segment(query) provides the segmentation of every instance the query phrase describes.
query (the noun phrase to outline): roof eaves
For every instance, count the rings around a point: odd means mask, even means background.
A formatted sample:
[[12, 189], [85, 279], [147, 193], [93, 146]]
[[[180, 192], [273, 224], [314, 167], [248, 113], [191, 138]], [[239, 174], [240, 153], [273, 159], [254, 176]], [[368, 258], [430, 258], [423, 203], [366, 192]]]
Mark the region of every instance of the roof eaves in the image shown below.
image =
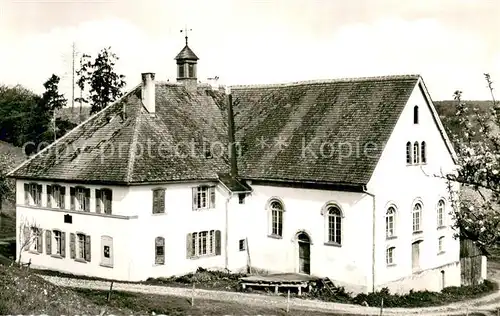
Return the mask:
[[100, 111], [91, 116], [86, 120], [75, 127], [60, 138], [55, 141], [25, 161], [9, 172], [6, 176], [11, 177], [18, 170], [30, 162], [38, 156], [44, 153], [67, 137], [71, 134], [76, 130], [80, 128], [96, 117], [100, 115], [109, 109], [114, 105], [120, 102], [134, 92], [142, 84], [138, 84], [132, 89], [117, 100], [104, 108]]

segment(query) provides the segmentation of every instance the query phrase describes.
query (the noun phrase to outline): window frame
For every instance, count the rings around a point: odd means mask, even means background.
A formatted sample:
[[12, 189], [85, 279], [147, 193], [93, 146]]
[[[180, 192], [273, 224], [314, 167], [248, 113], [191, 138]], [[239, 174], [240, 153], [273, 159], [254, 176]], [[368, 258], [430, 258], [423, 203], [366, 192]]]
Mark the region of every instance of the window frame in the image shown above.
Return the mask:
[[422, 141], [420, 145], [420, 163], [422, 164], [426, 164], [427, 162], [427, 145], [425, 141]]
[[412, 144], [409, 140], [406, 144], [406, 164], [408, 165], [412, 165], [413, 163], [413, 154], [412, 156], [413, 149]]
[[442, 228], [446, 227], [446, 221], [445, 214], [446, 204], [444, 200], [445, 199], [440, 198], [436, 206], [437, 224], [437, 228]]
[[413, 144], [413, 165], [420, 164], [420, 146], [418, 142], [416, 140]]
[[58, 256], [62, 256], [62, 249], [63, 247], [62, 242], [62, 238], [63, 232], [60, 230], [52, 230], [52, 255]]
[[[396, 238], [396, 213], [397, 211], [395, 206], [393, 205], [389, 205], [391, 206], [387, 207], [385, 219], [385, 223], [386, 239], [391, 239]], [[392, 223], [392, 232], [393, 233], [389, 234], [390, 229], [389, 228], [389, 223]], [[388, 220], [392, 218], [392, 221]]]
[[[91, 189], [83, 186], [76, 186], [70, 188], [70, 192], [71, 206], [73, 210], [81, 212], [90, 212], [91, 210]], [[75, 190], [74, 191], [74, 195], [71, 194], [71, 189]], [[79, 197], [82, 197], [82, 200], [79, 199]]]
[[[412, 211], [412, 233], [414, 234], [423, 232], [422, 231], [422, 223], [423, 203], [420, 201], [418, 201], [413, 204]], [[418, 210], [417, 209], [417, 205], [418, 207], [419, 205]], [[418, 214], [418, 215], [416, 218], [416, 214]], [[418, 221], [415, 219], [418, 218]]]
[[415, 105], [413, 109], [413, 124], [419, 124], [419, 106], [417, 105]]
[[211, 210], [216, 208], [216, 185], [200, 185], [192, 188], [192, 199], [193, 197], [192, 205], [193, 211]]
[[110, 215], [112, 214], [113, 204], [113, 190], [109, 188], [102, 188], [98, 189], [95, 189], [96, 209], [96, 213], [98, 213]]
[[[155, 265], [164, 265], [165, 263], [165, 256], [166, 258], [165, 251], [165, 238], [161, 236], [157, 236], [154, 240], [154, 244], [155, 248], [154, 247], [155, 261]], [[161, 254], [159, 251], [161, 248]]]
[[[100, 253], [101, 251], [100, 260], [100, 266], [111, 268], [113, 268], [114, 264], [114, 257], [113, 259], [114, 251], [113, 246], [114, 240], [113, 242], [113, 237], [106, 235], [102, 235], [101, 238], [101, 242]], [[108, 248], [108, 257], [106, 257], [106, 252], [105, 250], [107, 246]]]
[[43, 187], [42, 185], [35, 182], [24, 183], [25, 195], [25, 204], [29, 206], [36, 206], [41, 207], [42, 205], [42, 201]]
[[343, 229], [342, 231], [343, 225], [343, 213], [341, 208], [336, 204], [330, 204], [326, 206], [325, 214], [326, 230], [326, 244], [340, 246], [342, 245]]
[[165, 197], [166, 192], [165, 188], [156, 188], [152, 189], [152, 214], [165, 214], [166, 212]]
[[280, 200], [276, 198], [271, 198], [268, 202], [269, 224], [270, 224], [269, 229], [269, 237], [279, 238], [283, 238], [283, 232], [284, 216], [285, 210], [284, 203]]
[[386, 248], [386, 254], [385, 252], [386, 260], [386, 266], [393, 266], [396, 264], [395, 261], [395, 251], [396, 247], [394, 246], [390, 246]]
[[75, 248], [76, 248], [75, 253], [75, 259], [78, 260], [85, 261], [86, 259], [86, 254], [88, 250], [86, 248], [86, 235], [82, 233], [76, 233]]
[[215, 230], [204, 230], [206, 231], [192, 232], [192, 252], [193, 256], [197, 258], [202, 257], [215, 256], [216, 254], [215, 250], [216, 246], [215, 244], [216, 242]]
[[185, 78], [186, 76], [186, 74], [185, 63], [181, 63], [183, 64], [177, 64], [178, 72], [178, 78]]
[[[47, 198], [48, 203], [47, 207], [61, 209], [65, 209], [66, 207], [65, 199], [66, 197], [66, 187], [62, 185], [57, 184], [53, 184], [51, 185], [47, 185], [47, 192], [48, 200]], [[56, 197], [56, 192], [58, 193]]]
[[438, 254], [442, 254], [445, 253], [445, 249], [444, 245], [445, 241], [445, 236], [441, 236], [439, 237], [438, 238]]

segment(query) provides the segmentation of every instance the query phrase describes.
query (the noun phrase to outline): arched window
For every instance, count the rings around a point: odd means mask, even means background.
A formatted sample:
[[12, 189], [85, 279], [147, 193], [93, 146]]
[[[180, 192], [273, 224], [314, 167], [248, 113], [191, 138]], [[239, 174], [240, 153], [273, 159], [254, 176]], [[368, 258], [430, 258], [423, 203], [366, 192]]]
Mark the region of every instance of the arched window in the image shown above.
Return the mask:
[[389, 238], [395, 236], [395, 222], [396, 212], [395, 208], [391, 206], [391, 207], [388, 208], [386, 215], [386, 237]]
[[160, 265], [164, 264], [165, 262], [165, 239], [162, 237], [156, 237], [155, 240], [155, 264]]
[[421, 143], [421, 161], [422, 163], [426, 163], [426, 142], [424, 141], [422, 142]]
[[407, 142], [406, 145], [406, 162], [408, 165], [412, 164], [412, 147], [411, 142]]
[[413, 208], [412, 214], [413, 222], [413, 232], [420, 232], [421, 230], [421, 226], [422, 208], [422, 204], [420, 203], [416, 203]]
[[281, 202], [275, 200], [270, 203], [271, 223], [271, 235], [278, 236], [282, 237], [283, 231], [283, 216], [284, 208]]
[[445, 204], [444, 200], [440, 199], [437, 205], [437, 227], [443, 227], [445, 223]]
[[336, 206], [329, 206], [327, 209], [327, 213], [328, 235], [328, 242], [330, 243], [341, 244], [342, 239], [341, 234], [342, 236], [342, 214], [340, 209]]
[[413, 120], [414, 124], [418, 124], [419, 122], [419, 110], [418, 106], [414, 106], [413, 113]]
[[414, 164], [418, 164], [420, 160], [419, 157], [420, 153], [419, 148], [419, 143], [417, 142], [415, 142], [413, 146], [413, 162]]

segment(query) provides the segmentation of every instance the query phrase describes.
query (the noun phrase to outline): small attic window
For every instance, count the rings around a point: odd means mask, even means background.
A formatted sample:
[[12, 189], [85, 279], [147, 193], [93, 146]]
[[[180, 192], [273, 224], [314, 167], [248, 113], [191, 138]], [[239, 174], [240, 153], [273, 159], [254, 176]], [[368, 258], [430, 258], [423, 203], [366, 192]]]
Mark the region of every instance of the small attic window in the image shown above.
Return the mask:
[[178, 77], [181, 78], [185, 77], [184, 64], [178, 64]]
[[419, 108], [418, 106], [414, 106], [413, 113], [413, 120], [414, 124], [419, 124]]
[[214, 158], [213, 157], [212, 153], [210, 149], [206, 149], [205, 152], [205, 158], [208, 159]]
[[192, 63], [188, 64], [188, 76], [189, 78], [193, 78], [195, 77], [194, 72], [194, 64], [190, 64]]

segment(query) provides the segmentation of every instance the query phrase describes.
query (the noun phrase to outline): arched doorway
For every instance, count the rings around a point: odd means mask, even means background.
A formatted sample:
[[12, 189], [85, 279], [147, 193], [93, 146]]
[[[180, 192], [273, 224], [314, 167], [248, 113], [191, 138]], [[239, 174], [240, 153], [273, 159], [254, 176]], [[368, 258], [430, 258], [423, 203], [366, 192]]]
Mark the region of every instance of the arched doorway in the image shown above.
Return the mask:
[[309, 236], [304, 232], [300, 232], [297, 236], [298, 247], [299, 251], [299, 270], [298, 268], [299, 273], [310, 274], [310, 244], [311, 244]]

